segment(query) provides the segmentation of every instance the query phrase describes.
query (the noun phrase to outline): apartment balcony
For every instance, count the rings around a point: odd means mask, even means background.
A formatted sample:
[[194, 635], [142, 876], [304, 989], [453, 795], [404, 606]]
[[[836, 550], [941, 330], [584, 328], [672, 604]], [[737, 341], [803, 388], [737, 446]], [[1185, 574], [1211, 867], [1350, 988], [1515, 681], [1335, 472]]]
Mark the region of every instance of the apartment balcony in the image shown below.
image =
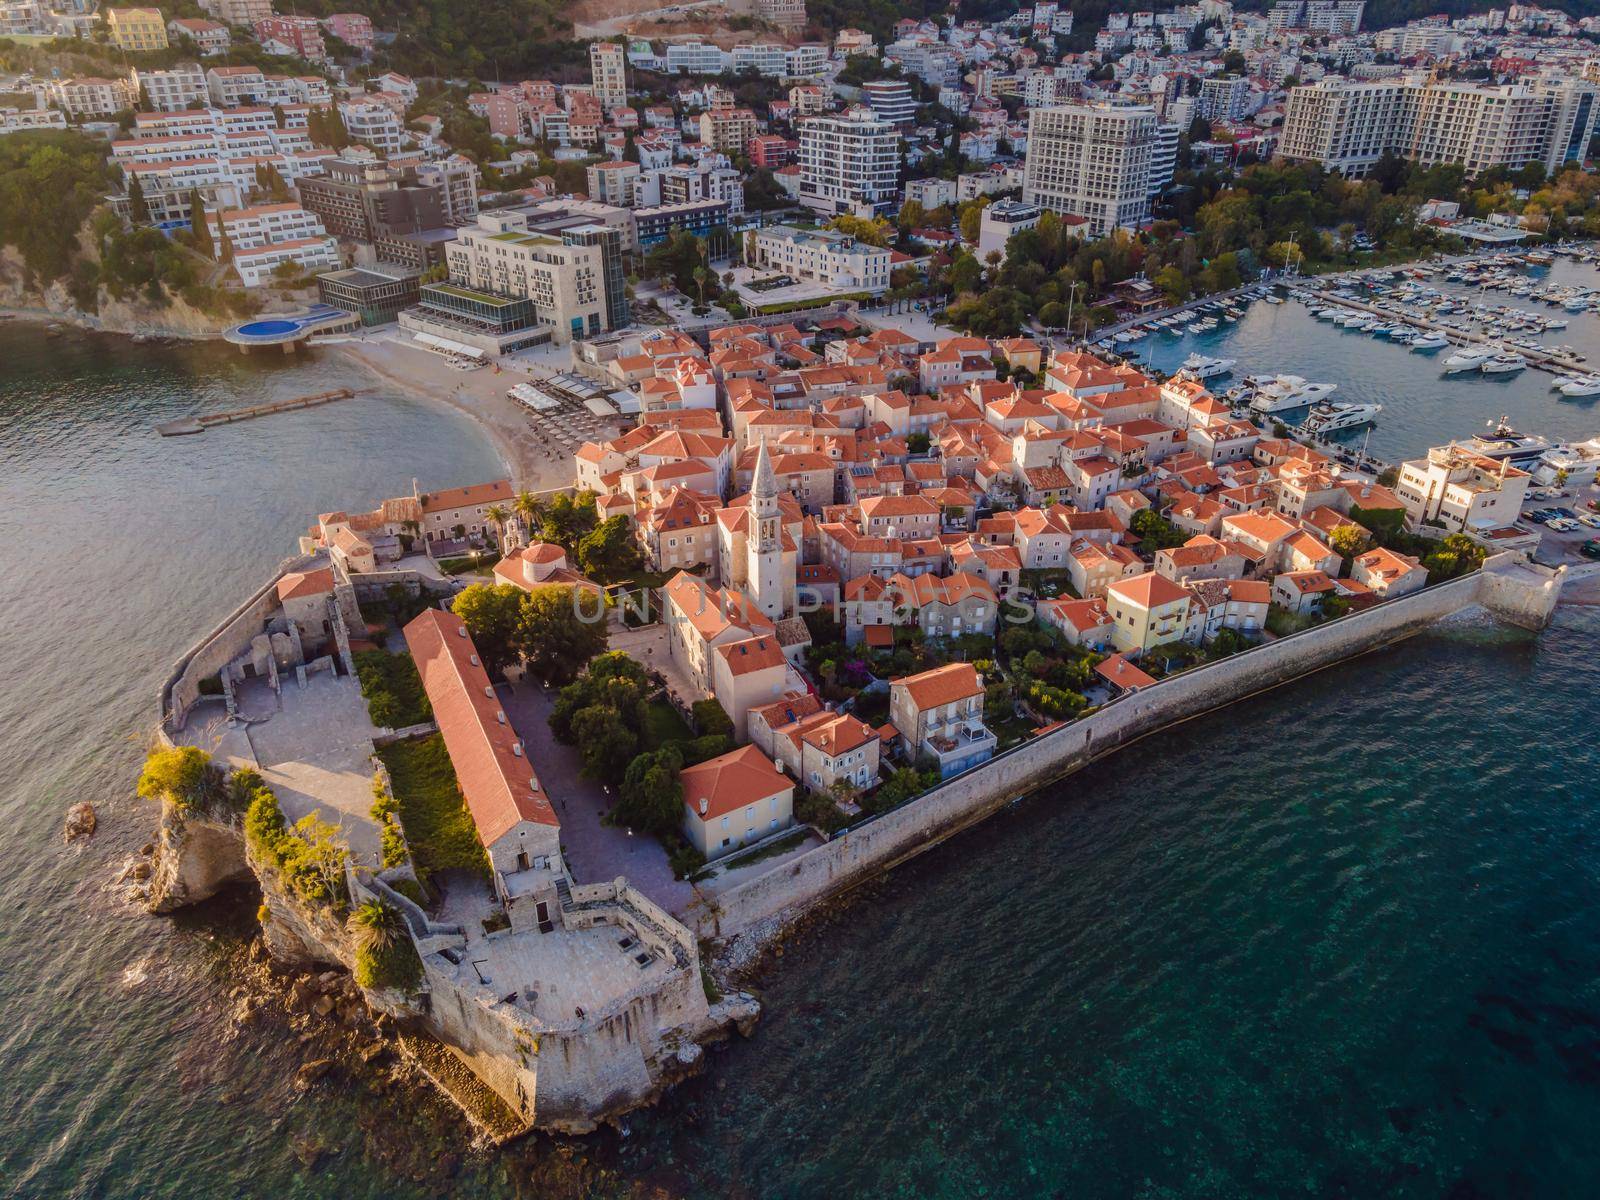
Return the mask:
[[946, 778], [984, 762], [993, 756], [997, 746], [997, 738], [980, 721], [974, 720], [967, 724], [947, 728], [926, 738], [920, 750], [938, 760], [941, 778]]

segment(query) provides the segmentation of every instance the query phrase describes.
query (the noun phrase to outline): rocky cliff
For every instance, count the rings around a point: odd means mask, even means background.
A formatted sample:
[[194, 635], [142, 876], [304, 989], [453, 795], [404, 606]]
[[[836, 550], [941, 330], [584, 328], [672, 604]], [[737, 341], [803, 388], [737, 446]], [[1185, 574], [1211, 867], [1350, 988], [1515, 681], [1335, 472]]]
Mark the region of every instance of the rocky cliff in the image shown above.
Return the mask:
[[242, 830], [236, 824], [185, 812], [169, 801], [163, 803], [145, 899], [149, 910], [156, 913], [164, 913], [208, 899], [228, 884], [248, 880], [254, 875], [246, 859]]

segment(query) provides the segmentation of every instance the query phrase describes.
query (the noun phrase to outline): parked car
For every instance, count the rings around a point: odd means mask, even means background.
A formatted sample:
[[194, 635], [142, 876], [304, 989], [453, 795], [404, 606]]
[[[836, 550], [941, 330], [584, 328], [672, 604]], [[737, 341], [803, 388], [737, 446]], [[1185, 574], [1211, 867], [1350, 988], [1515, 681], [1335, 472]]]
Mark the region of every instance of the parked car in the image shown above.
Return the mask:
[[1582, 544], [1579, 548], [1579, 552], [1586, 557], [1593, 559], [1600, 559], [1600, 539], [1590, 539]]

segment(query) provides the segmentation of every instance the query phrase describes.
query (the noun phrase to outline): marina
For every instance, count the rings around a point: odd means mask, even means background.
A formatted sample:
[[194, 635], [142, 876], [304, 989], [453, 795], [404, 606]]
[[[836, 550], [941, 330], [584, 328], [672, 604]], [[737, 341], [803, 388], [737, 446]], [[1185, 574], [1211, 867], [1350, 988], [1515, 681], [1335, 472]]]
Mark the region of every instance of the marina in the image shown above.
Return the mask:
[[[1360, 446], [1378, 463], [1399, 461], [1455, 439], [1463, 441], [1503, 426], [1536, 434], [1550, 447], [1586, 442], [1600, 432], [1600, 413], [1593, 412], [1600, 386], [1600, 315], [1522, 301], [1512, 307], [1542, 314], [1552, 327], [1541, 332], [1487, 329], [1466, 306], [1499, 297], [1448, 277], [1463, 267], [1518, 275], [1554, 297], [1600, 289], [1593, 253], [1584, 248], [1576, 255], [1553, 256], [1553, 265], [1509, 265], [1510, 255], [1482, 255], [1463, 262], [1386, 270], [1302, 282], [1286, 303], [1266, 304], [1264, 288], [1189, 306], [1184, 312], [1120, 330], [1132, 338], [1098, 347], [1162, 374], [1233, 359], [1228, 371], [1207, 374], [1206, 386], [1262, 425], [1299, 426], [1320, 400], [1366, 413], [1376, 422], [1314, 421], [1307, 435], [1348, 450]], [[1463, 308], [1429, 317], [1420, 301], [1394, 315], [1363, 299], [1346, 305], [1334, 295], [1342, 289], [1357, 296], [1357, 278], [1412, 295], [1411, 283], [1438, 293], [1437, 307]], [[1464, 351], [1484, 355], [1471, 369], [1447, 369], [1446, 362]], [[1318, 309], [1346, 308], [1338, 321], [1315, 316]], [[1499, 354], [1504, 359], [1486, 372], [1482, 364]]]

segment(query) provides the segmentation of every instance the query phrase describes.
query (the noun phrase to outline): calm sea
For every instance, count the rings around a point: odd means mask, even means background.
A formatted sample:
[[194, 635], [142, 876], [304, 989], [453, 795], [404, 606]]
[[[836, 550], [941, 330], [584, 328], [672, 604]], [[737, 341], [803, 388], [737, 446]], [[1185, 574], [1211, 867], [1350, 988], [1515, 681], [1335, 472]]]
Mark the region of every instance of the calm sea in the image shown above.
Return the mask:
[[[1233, 375], [1212, 382], [1222, 388], [1250, 374], [1295, 374], [1312, 381], [1337, 383], [1332, 400], [1382, 404], [1383, 410], [1367, 444], [1371, 454], [1391, 462], [1421, 454], [1434, 445], [1480, 433], [1504, 415], [1516, 429], [1558, 441], [1582, 441], [1600, 435], [1600, 397], [1566, 398], [1553, 390], [1554, 375], [1530, 369], [1513, 375], [1444, 374], [1442, 364], [1449, 350], [1418, 353], [1392, 342], [1314, 319], [1306, 307], [1292, 300], [1282, 305], [1255, 304], [1241, 320], [1206, 333], [1175, 337], [1163, 332], [1123, 350], [1140, 362], [1171, 372], [1191, 353], [1238, 359]], [[1434, 286], [1488, 304], [1503, 304], [1570, 321], [1567, 329], [1548, 332], [1538, 339], [1547, 346], [1569, 345], [1586, 357], [1592, 368], [1600, 371], [1600, 315], [1566, 313], [1533, 300], [1433, 281]], [[1532, 278], [1600, 287], [1600, 270], [1563, 260], [1545, 271], [1530, 272]], [[1361, 443], [1363, 431], [1341, 434], [1341, 440]]]
[[[290, 1082], [304, 1051], [271, 1029], [233, 1031], [226, 1015], [252, 917], [248, 898], [170, 921], [124, 908], [107, 881], [153, 822], [130, 790], [163, 667], [263, 575], [316, 511], [365, 504], [419, 479], [426, 486], [479, 479], [497, 469], [489, 444], [456, 413], [380, 395], [177, 440], [155, 437], [153, 423], [191, 412], [366, 381], [325, 363], [296, 364], [0, 326], [0, 1074], [9, 1103], [0, 1133], [0, 1195], [25, 1197], [848, 1197], [1591, 1196], [1600, 1167], [1592, 1132], [1600, 1118], [1600, 754], [1595, 745], [1600, 614], [1570, 610], [1541, 638], [1474, 623], [1454, 625], [1152, 739], [1023, 803], [862, 891], [825, 926], [793, 943], [766, 982], [767, 1015], [754, 1039], [712, 1054], [712, 1070], [618, 1133], [577, 1140], [533, 1139], [500, 1154], [472, 1147], [444, 1106], [341, 1075], [303, 1095]], [[100, 807], [103, 830], [84, 850], [61, 845], [62, 810], [83, 797]]]

